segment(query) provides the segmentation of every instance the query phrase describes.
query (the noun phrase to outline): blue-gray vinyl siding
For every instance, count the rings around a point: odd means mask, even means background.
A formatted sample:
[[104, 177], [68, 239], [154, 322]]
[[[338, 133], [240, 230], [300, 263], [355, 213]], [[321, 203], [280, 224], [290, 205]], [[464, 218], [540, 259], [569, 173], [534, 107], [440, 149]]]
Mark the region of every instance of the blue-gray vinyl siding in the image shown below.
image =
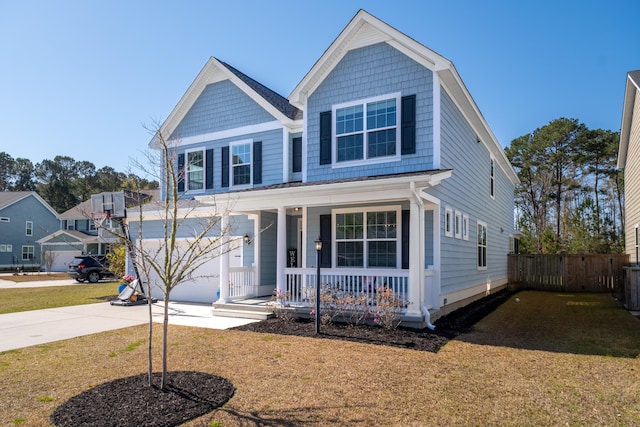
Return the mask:
[[[28, 196], [0, 210], [0, 218], [10, 218], [8, 222], [0, 221], [0, 245], [12, 245], [12, 250], [0, 252], [0, 266], [41, 264], [41, 249], [37, 241], [59, 230], [60, 220], [45, 206], [33, 196]], [[22, 262], [22, 246], [33, 246], [35, 260]], [[33, 225], [33, 236], [26, 236], [26, 221], [31, 221]]]
[[[442, 93], [441, 158], [441, 167], [453, 169], [452, 176], [428, 192], [441, 199], [440, 215], [441, 251], [441, 293], [448, 293], [507, 277], [507, 259], [509, 236], [513, 234], [514, 186], [495, 160], [495, 198], [490, 197], [490, 165], [491, 155], [487, 148], [478, 138], [443, 88]], [[444, 230], [445, 210], [448, 206], [452, 209], [454, 219], [456, 211], [469, 216], [469, 240], [464, 240], [446, 236]], [[477, 270], [477, 220], [487, 223], [487, 270]]]
[[[354, 50], [347, 53], [326, 78], [310, 96], [305, 113], [307, 120], [307, 178], [309, 182], [331, 179], [350, 178], [362, 176], [393, 174], [431, 169], [433, 164], [433, 73], [386, 43], [381, 43]], [[334, 168], [330, 165], [319, 165], [320, 147], [320, 129], [319, 116], [321, 112], [331, 111], [333, 105], [398, 92], [403, 96], [416, 94], [416, 153], [402, 156], [402, 161], [348, 167]], [[396, 137], [400, 138], [399, 127]]]
[[227, 187], [222, 187], [222, 151], [223, 147], [227, 147], [236, 142], [244, 140], [249, 140], [253, 142], [262, 141], [262, 183], [253, 185], [255, 187], [279, 184], [283, 182], [283, 168], [282, 164], [283, 158], [283, 133], [281, 129], [275, 129], [275, 130], [253, 133], [236, 137], [219, 139], [196, 144], [186, 145], [180, 147], [177, 153], [184, 153], [188, 151], [213, 149], [213, 189], [209, 189], [200, 191], [189, 191], [189, 194], [198, 195], [220, 193], [236, 190], [231, 184]]
[[229, 80], [225, 80], [206, 86], [173, 133], [171, 138], [182, 138], [226, 130], [268, 122], [275, 120], [269, 113]]
[[[253, 220], [249, 219], [246, 215], [235, 215], [230, 217], [230, 230], [229, 235], [240, 237], [246, 234], [253, 235], [254, 231]], [[194, 232], [203, 228], [203, 221], [210, 220], [201, 218], [194, 217], [192, 218], [187, 218], [183, 221], [178, 229], [176, 237], [179, 239], [188, 239], [193, 238]], [[145, 239], [151, 240], [163, 238], [164, 220], [144, 220], [142, 233]], [[247, 245], [242, 242], [242, 250], [243, 266], [252, 266], [255, 262], [254, 254], [252, 245]], [[136, 241], [140, 232], [137, 221], [130, 221], [129, 225], [131, 240]], [[211, 230], [206, 236], [217, 238], [220, 234], [219, 222]]]

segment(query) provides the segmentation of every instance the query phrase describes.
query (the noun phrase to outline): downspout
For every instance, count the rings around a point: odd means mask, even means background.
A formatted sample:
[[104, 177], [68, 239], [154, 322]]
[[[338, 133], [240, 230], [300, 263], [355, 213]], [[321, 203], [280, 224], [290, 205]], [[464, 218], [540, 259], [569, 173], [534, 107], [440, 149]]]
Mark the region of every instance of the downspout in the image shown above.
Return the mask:
[[[419, 292], [421, 304], [421, 311], [424, 317], [424, 321], [427, 328], [431, 330], [435, 330], [435, 325], [432, 324], [430, 320], [430, 314], [428, 308], [423, 304], [424, 298], [423, 291], [424, 293], [424, 279], [422, 279], [420, 288]], [[418, 206], [420, 212], [422, 212], [421, 219], [422, 227], [424, 224], [424, 203], [420, 195], [421, 190], [416, 188], [414, 181], [410, 181], [410, 190], [415, 199]], [[424, 229], [421, 236], [419, 232], [418, 237], [420, 243], [419, 247], [421, 247], [424, 251]], [[421, 270], [425, 269], [424, 268], [424, 254], [420, 258], [422, 267]], [[422, 276], [424, 276], [424, 272], [421, 272]]]

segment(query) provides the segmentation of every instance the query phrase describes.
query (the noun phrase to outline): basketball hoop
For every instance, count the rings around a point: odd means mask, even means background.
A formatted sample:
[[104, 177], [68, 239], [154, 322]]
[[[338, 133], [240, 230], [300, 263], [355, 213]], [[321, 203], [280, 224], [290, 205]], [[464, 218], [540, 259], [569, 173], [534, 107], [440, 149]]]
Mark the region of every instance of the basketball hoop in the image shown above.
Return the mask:
[[97, 228], [101, 227], [106, 220], [110, 218], [110, 216], [108, 212], [91, 212], [91, 216], [94, 223], [96, 227]]

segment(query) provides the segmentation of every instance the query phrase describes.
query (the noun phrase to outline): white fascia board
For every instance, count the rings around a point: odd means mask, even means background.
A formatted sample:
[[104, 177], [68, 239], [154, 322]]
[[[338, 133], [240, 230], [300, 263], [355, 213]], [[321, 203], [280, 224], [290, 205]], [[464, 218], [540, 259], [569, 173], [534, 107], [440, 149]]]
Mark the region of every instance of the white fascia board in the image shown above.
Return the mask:
[[282, 123], [276, 120], [275, 121], [267, 122], [259, 124], [240, 127], [221, 131], [181, 138], [177, 138], [170, 141], [172, 147], [176, 146], [178, 147], [196, 144], [228, 138], [232, 138], [243, 137], [250, 134], [274, 130], [282, 129]]
[[223, 193], [212, 196], [199, 196], [195, 199], [203, 203], [221, 203], [236, 211], [255, 211], [269, 209], [275, 209], [284, 205], [289, 207], [304, 206], [319, 206], [331, 204], [348, 204], [389, 201], [412, 197], [413, 193], [411, 183], [416, 187], [425, 189], [436, 185], [452, 175], [449, 169], [433, 175], [407, 177], [407, 176], [382, 179], [298, 186], [233, 193]]

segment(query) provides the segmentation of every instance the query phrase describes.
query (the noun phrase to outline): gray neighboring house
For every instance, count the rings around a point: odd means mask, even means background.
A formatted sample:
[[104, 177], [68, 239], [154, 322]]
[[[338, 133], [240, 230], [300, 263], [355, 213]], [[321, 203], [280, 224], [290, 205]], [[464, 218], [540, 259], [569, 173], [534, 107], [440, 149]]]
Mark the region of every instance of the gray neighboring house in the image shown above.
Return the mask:
[[619, 148], [617, 168], [624, 171], [625, 205], [625, 251], [630, 257], [630, 262], [638, 265], [640, 260], [639, 245], [640, 206], [640, 79], [640, 70], [628, 72], [626, 80]]
[[[51, 271], [67, 271], [68, 266], [75, 256], [86, 255], [104, 255], [110, 252], [110, 246], [118, 240], [113, 235], [104, 229], [98, 229], [95, 223], [91, 218], [92, 207], [91, 198], [70, 209], [60, 215], [61, 225], [56, 231], [45, 236], [39, 240], [43, 251], [48, 251], [53, 257], [53, 261]], [[139, 199], [137, 192], [126, 190], [125, 195], [125, 202], [128, 207], [136, 204]], [[145, 203], [150, 200], [157, 199], [159, 192], [155, 190], [140, 191], [140, 197]], [[118, 225], [107, 220], [102, 226], [109, 228]]]
[[43, 199], [36, 192], [30, 191], [20, 192], [0, 192], [0, 270], [14, 270], [19, 269], [40, 270], [43, 264], [39, 239], [60, 228], [60, 218], [57, 212]]

